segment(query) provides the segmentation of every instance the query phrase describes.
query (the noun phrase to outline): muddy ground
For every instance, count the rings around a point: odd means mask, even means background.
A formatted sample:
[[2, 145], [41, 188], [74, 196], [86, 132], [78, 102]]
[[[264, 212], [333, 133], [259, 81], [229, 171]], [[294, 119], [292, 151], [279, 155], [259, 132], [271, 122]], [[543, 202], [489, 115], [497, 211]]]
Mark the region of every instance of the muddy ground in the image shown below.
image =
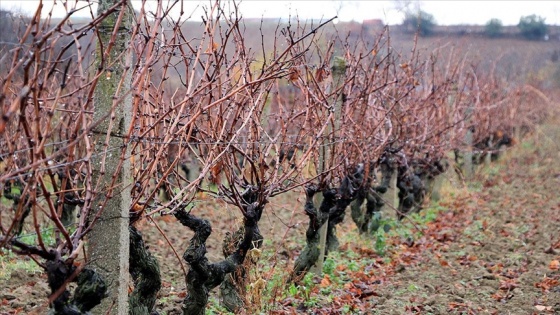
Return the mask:
[[[315, 286], [308, 288], [299, 287], [296, 293], [286, 294], [281, 283], [303, 245], [307, 219], [303, 214], [303, 197], [299, 192], [273, 199], [261, 222], [261, 230], [266, 240], [257, 277], [266, 281], [268, 286], [246, 310], [247, 314], [256, 313], [293, 314], [297, 313], [320, 314], [560, 314], [560, 193], [560, 126], [551, 124], [538, 129], [529, 140], [521, 141], [496, 163], [480, 170], [473, 181], [465, 185], [459, 183], [446, 187], [435, 218], [415, 227], [414, 237], [390, 236], [386, 241], [386, 251], [381, 254], [374, 250], [375, 236], [358, 236], [349, 215], [339, 231], [342, 247], [334, 262], [338, 264], [331, 275], [338, 278], [337, 282], [327, 276], [314, 278]], [[192, 233], [180, 225], [171, 217], [162, 217], [140, 225], [147, 243], [160, 262], [164, 281], [157, 305], [160, 314], [178, 314], [185, 289], [183, 265], [180, 258]], [[13, 269], [10, 274], [0, 279], [0, 314], [46, 314], [47, 288], [44, 275], [32, 267]], [[221, 259], [221, 240], [226, 232], [235, 230], [239, 225], [236, 208], [209, 199], [201, 201], [194, 211], [213, 222], [214, 233], [209, 243], [210, 261]], [[1, 270], [8, 270], [15, 260], [4, 257]], [[219, 307], [212, 306], [209, 312], [220, 313]], [[270, 284], [279, 279], [275, 291]], [[211, 302], [216, 305], [217, 293]]]

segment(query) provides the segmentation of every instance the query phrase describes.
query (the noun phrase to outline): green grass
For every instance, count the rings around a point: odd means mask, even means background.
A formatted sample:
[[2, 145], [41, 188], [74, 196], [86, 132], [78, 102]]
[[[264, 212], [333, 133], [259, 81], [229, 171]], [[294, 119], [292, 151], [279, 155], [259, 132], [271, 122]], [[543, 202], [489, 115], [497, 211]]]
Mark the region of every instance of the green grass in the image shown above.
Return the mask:
[[220, 303], [217, 298], [213, 297], [210, 297], [209, 300], [208, 306], [206, 311], [206, 315], [217, 315], [217, 314], [221, 315], [230, 314], [234, 314], [230, 312], [228, 312], [225, 308], [220, 305]]
[[12, 273], [22, 272], [28, 274], [39, 274], [43, 271], [33, 260], [27, 259], [23, 259], [22, 257], [15, 254], [9, 250], [5, 250], [0, 249], [0, 281], [8, 281], [11, 277]]
[[[55, 244], [55, 229], [53, 228], [46, 228], [48, 229], [44, 229], [41, 233], [41, 236], [42, 240], [46, 247], [53, 247]], [[21, 235], [18, 239], [20, 241], [26, 244], [30, 245], [34, 245], [38, 244], [38, 237], [36, 233], [34, 232], [29, 232], [31, 233]], [[75, 228], [69, 228], [69, 233], [71, 234]]]

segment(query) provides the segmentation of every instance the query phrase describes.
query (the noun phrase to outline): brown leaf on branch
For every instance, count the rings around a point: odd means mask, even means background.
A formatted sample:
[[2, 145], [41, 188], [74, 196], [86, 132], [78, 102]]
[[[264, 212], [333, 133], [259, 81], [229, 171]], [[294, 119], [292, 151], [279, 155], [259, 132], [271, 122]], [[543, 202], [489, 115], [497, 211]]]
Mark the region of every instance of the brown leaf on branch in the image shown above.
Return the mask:
[[300, 72], [299, 71], [296, 67], [292, 67], [290, 70], [290, 72], [288, 78], [291, 82], [293, 82], [297, 81], [300, 76]]
[[211, 54], [217, 51], [219, 47], [220, 47], [218, 43], [214, 42], [212, 42], [209, 46], [205, 52], [207, 54]]
[[323, 67], [319, 67], [321, 68], [317, 68], [315, 72], [315, 78], [317, 82], [323, 82], [327, 76], [328, 75], [326, 71], [325, 71]]
[[210, 182], [216, 185], [220, 185], [221, 181], [220, 176], [223, 169], [222, 161], [218, 161], [215, 165], [211, 167], [210, 172], [210, 179], [209, 177]]

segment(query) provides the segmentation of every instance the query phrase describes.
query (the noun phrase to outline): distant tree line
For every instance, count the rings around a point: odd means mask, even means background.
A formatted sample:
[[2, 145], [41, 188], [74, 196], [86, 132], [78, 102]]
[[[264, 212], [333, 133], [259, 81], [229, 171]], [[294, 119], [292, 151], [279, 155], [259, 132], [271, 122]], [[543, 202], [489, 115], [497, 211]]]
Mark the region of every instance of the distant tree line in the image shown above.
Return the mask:
[[[407, 33], [416, 33], [421, 36], [430, 36], [435, 34], [436, 21], [433, 15], [421, 10], [415, 13], [411, 12], [407, 12], [402, 23], [402, 26]], [[520, 35], [524, 38], [530, 40], [541, 40], [546, 39], [548, 29], [544, 18], [533, 14], [534, 15], [522, 16], [517, 26]], [[490, 38], [496, 38], [504, 36], [504, 27], [502, 21], [496, 18], [492, 18], [486, 23], [484, 29], [484, 35]]]
[[521, 17], [521, 18], [518, 24], [518, 28], [520, 29], [521, 33], [526, 39], [533, 40], [537, 40], [544, 39], [547, 34], [547, 27], [545, 23], [545, 19], [539, 16], [533, 14], [528, 16]]
[[431, 36], [434, 32], [434, 27], [437, 25], [434, 16], [424, 11], [420, 11], [416, 13], [407, 12], [403, 21], [403, 25], [408, 32], [413, 32], [413, 33], [417, 32], [421, 36]]
[[[546, 38], [548, 31], [548, 29], [544, 18], [533, 14], [534, 15], [525, 16], [521, 17], [517, 27], [519, 29], [521, 36], [529, 40], [541, 40]], [[494, 38], [503, 36], [503, 25], [501, 20], [495, 18], [488, 21], [485, 26], [485, 35], [491, 38]]]

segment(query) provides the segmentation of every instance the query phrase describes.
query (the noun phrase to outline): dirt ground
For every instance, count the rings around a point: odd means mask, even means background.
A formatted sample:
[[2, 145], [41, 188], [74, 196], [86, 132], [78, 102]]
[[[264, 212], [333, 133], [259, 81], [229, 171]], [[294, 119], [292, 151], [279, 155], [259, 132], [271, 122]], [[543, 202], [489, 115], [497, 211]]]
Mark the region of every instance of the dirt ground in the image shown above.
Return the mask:
[[[342, 256], [354, 255], [359, 273], [351, 273], [348, 282], [336, 287], [323, 279], [316, 279], [317, 287], [310, 290], [305, 299], [317, 301], [310, 306], [303, 307], [296, 298], [280, 297], [263, 313], [288, 314], [303, 313], [318, 314], [560, 314], [560, 193], [560, 126], [551, 124], [538, 129], [531, 140], [521, 142], [496, 163], [478, 172], [476, 179], [465, 187], [449, 188], [439, 205], [440, 211], [434, 220], [421, 227], [422, 236], [404, 242], [398, 238], [387, 240], [389, 251], [382, 257], [364, 246], [375, 243], [375, 239], [357, 236], [349, 215], [339, 232]], [[264, 244], [261, 277], [271, 283], [277, 270], [289, 268], [303, 246], [307, 218], [303, 215], [301, 194], [294, 193], [272, 200], [261, 222], [261, 231], [266, 240]], [[179, 314], [185, 287], [183, 266], [180, 258], [192, 233], [178, 223], [170, 216], [143, 223], [141, 229], [151, 250], [159, 260], [164, 281], [157, 305], [159, 314]], [[8, 279], [0, 279], [0, 314], [46, 314], [46, 297], [48, 290], [43, 275], [35, 270], [15, 269]], [[209, 243], [210, 261], [221, 259], [221, 240], [226, 232], [235, 230], [238, 226], [236, 209], [209, 199], [202, 201], [196, 214], [212, 220], [214, 232]], [[354, 279], [358, 276], [368, 280], [358, 284]], [[367, 259], [376, 263], [360, 263]], [[336, 267], [337, 272], [346, 269]], [[220, 313], [213, 308], [212, 313]]]
[[428, 232], [425, 237], [415, 242], [419, 253], [412, 263], [408, 264], [382, 285], [378, 286], [379, 294], [373, 313], [384, 314], [402, 314], [406, 313], [433, 314], [560, 314], [560, 272], [558, 262], [560, 258], [560, 196], [557, 191], [560, 186], [560, 152], [558, 126], [546, 126], [538, 132], [536, 145], [521, 144], [524, 148], [513, 149], [497, 168], [487, 171], [482, 177], [482, 186], [468, 194], [468, 199], [447, 200], [441, 204], [449, 208], [432, 224], [438, 228]]

